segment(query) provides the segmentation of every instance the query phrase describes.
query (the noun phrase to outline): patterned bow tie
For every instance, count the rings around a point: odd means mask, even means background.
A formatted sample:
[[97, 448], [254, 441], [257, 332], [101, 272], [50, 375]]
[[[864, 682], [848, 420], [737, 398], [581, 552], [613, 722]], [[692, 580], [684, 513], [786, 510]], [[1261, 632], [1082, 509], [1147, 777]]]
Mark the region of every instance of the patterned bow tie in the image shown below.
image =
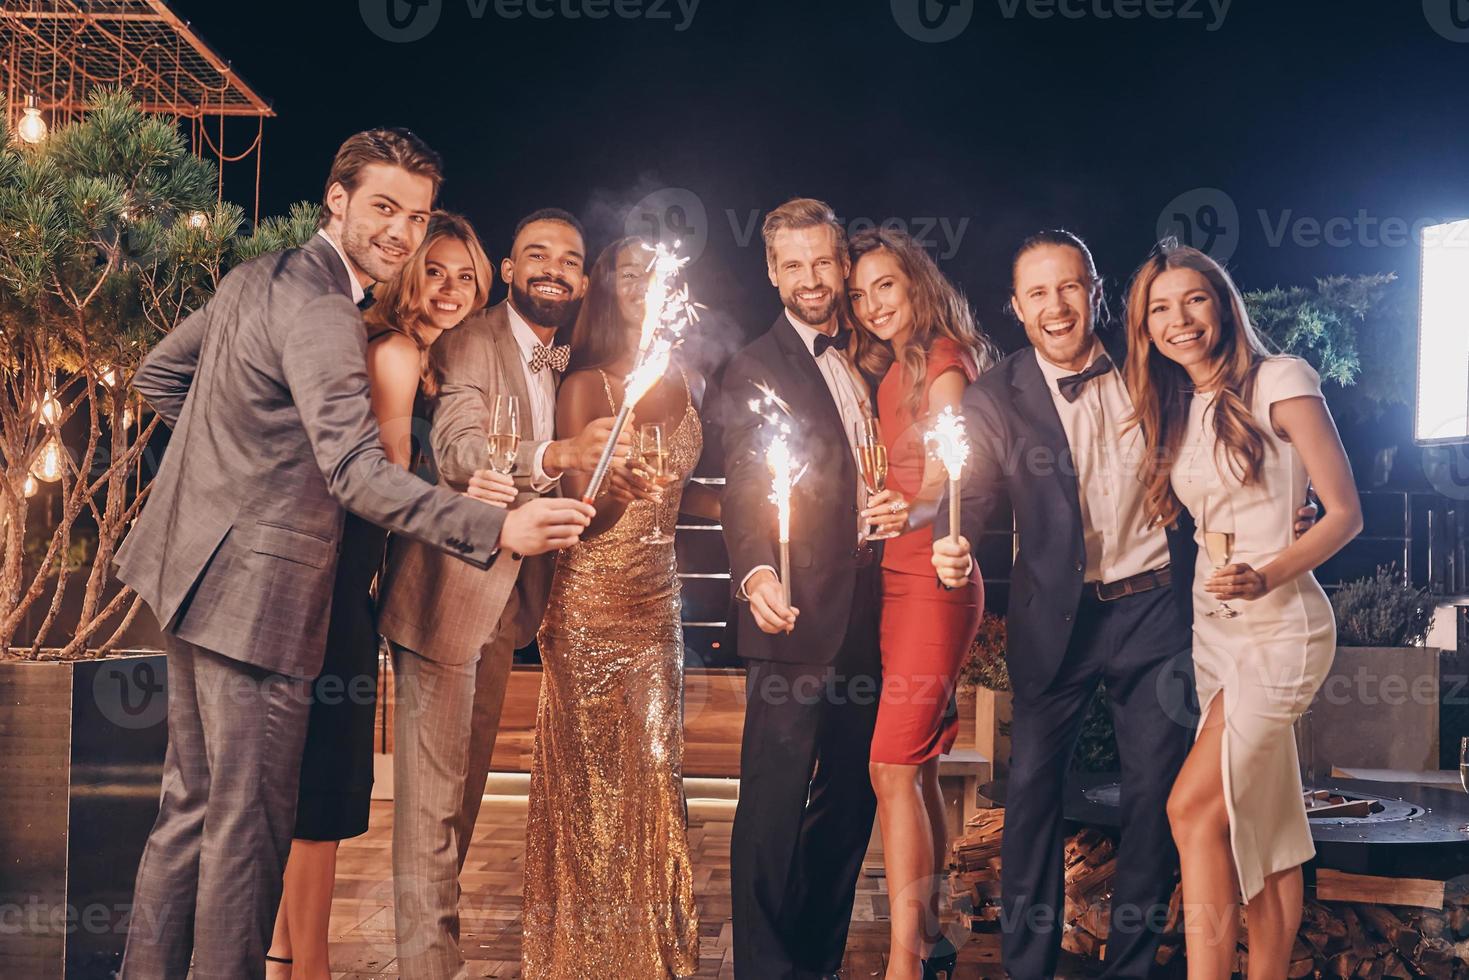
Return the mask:
[[530, 361], [530, 370], [534, 373], [539, 373], [543, 367], [550, 366], [555, 372], [564, 372], [568, 366], [571, 350], [570, 345], [538, 345], [533, 349]]
[[1058, 379], [1058, 387], [1061, 394], [1068, 403], [1074, 403], [1080, 395], [1087, 382], [1113, 371], [1114, 365], [1106, 354], [1102, 354], [1083, 372]]
[[845, 350], [850, 342], [851, 332], [847, 330], [839, 330], [835, 337], [822, 334], [816, 336], [813, 346], [814, 357], [819, 358], [829, 349], [835, 349], [839, 351]]

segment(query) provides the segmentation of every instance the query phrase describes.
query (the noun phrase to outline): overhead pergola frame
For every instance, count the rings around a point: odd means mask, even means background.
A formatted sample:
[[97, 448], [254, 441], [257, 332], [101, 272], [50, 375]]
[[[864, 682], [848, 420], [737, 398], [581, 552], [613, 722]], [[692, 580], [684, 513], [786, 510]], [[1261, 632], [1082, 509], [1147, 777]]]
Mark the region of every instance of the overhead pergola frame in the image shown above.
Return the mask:
[[[88, 94], [98, 86], [119, 86], [132, 91], [145, 111], [173, 115], [189, 134], [194, 152], [215, 157], [222, 166], [254, 156], [256, 165], [255, 209], [258, 220], [260, 171], [264, 119], [276, 115], [270, 105], [180, 17], [162, 0], [0, 0], [0, 78], [13, 126], [30, 96], [48, 123], [57, 126], [84, 113]], [[237, 150], [226, 146], [226, 121], [228, 117], [254, 118], [256, 125], [240, 127], [248, 144]]]

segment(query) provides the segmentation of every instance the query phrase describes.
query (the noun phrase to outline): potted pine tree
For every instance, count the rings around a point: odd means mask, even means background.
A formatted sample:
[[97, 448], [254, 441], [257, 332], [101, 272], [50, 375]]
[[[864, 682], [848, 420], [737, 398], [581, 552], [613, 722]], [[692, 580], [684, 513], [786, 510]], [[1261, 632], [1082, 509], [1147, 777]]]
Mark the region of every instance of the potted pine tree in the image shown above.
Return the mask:
[[215, 166], [192, 155], [172, 119], [146, 115], [124, 91], [98, 90], [81, 120], [61, 127], [36, 146], [12, 139], [0, 120], [0, 468], [0, 781], [7, 819], [0, 833], [0, 906], [7, 918], [0, 932], [0, 977], [107, 977], [115, 967], [125, 933], [133, 872], [156, 811], [166, 727], [166, 660], [157, 652], [120, 650], [139, 611], [139, 601], [112, 573], [115, 550], [143, 502], [160, 443], [157, 421], [128, 389], [128, 380], [153, 342], [208, 297], [228, 264], [302, 239], [314, 229], [315, 211], [304, 206], [244, 237], [242, 210], [220, 200]]

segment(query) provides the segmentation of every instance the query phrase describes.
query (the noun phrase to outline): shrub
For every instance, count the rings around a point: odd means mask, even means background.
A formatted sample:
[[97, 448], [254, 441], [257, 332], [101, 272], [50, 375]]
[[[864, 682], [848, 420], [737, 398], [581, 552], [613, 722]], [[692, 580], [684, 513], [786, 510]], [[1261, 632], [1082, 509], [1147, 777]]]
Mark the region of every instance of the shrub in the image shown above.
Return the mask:
[[1374, 576], [1343, 585], [1331, 599], [1337, 623], [1338, 643], [1343, 646], [1379, 647], [1420, 646], [1425, 642], [1432, 616], [1433, 606], [1428, 592], [1403, 584], [1395, 566], [1379, 566]]

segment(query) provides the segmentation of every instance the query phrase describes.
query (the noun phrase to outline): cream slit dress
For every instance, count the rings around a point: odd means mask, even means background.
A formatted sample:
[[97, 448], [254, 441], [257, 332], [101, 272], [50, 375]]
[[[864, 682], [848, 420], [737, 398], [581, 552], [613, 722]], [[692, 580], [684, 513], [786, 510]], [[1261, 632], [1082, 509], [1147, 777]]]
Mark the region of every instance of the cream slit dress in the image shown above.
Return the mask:
[[1244, 902], [1255, 897], [1269, 875], [1303, 864], [1315, 854], [1303, 800], [1293, 723], [1305, 711], [1328, 673], [1335, 651], [1335, 621], [1327, 598], [1311, 572], [1279, 585], [1259, 600], [1229, 602], [1241, 614], [1231, 619], [1207, 615], [1221, 604], [1203, 589], [1215, 568], [1205, 545], [1205, 529], [1232, 530], [1235, 536], [1232, 560], [1261, 569], [1293, 542], [1296, 510], [1306, 502], [1309, 476], [1294, 446], [1276, 435], [1270, 421], [1271, 404], [1296, 397], [1322, 397], [1317, 373], [1305, 362], [1295, 357], [1272, 357], [1260, 365], [1251, 408], [1268, 444], [1260, 481], [1242, 487], [1214, 433], [1214, 396], [1200, 393], [1192, 399], [1188, 427], [1172, 477], [1173, 489], [1196, 520], [1199, 547], [1194, 586], [1194, 659], [1199, 697], [1206, 718], [1215, 697], [1223, 696], [1224, 730], [1221, 763], [1233, 854]]

